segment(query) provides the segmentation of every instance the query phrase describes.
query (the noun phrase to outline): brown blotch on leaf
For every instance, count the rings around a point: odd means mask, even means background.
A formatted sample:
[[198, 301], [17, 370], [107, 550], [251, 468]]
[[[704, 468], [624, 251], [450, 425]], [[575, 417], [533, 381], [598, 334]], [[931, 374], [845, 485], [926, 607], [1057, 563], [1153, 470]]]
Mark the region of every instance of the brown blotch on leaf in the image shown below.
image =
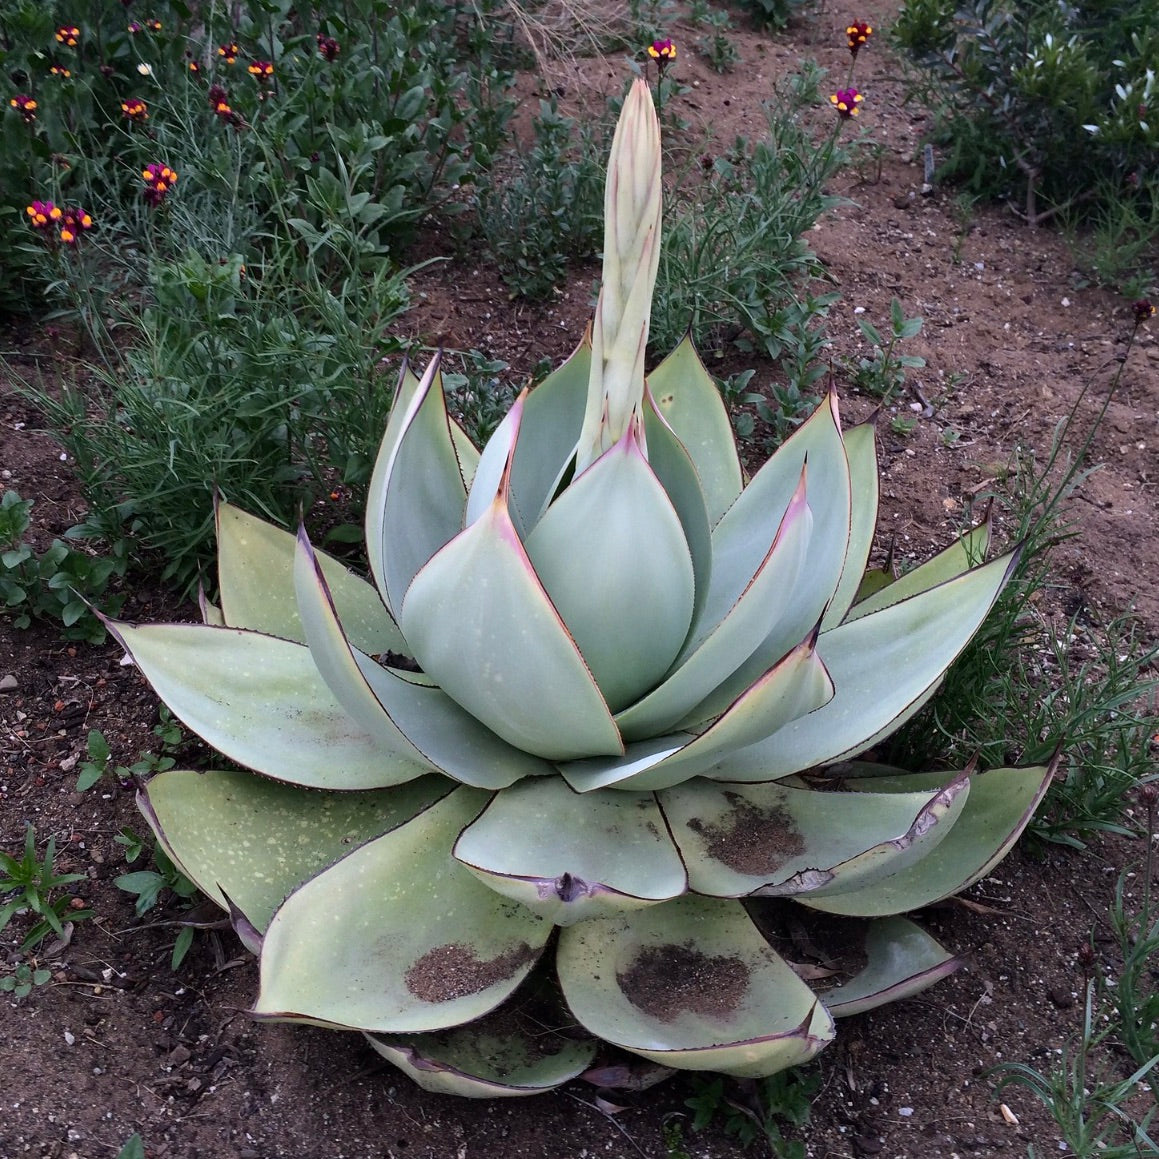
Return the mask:
[[408, 990], [419, 1000], [434, 1003], [442, 1003], [480, 992], [510, 977], [524, 965], [535, 958], [536, 953], [526, 942], [519, 945], [492, 959], [482, 961], [471, 946], [460, 944], [450, 944], [434, 948], [418, 959], [406, 972], [405, 981]]
[[708, 955], [689, 944], [646, 948], [642, 951], [625, 971], [617, 973], [617, 981], [629, 1001], [644, 1013], [661, 1021], [670, 1021], [685, 1012], [712, 1018], [726, 1018], [738, 1008], [748, 987], [750, 975], [749, 967], [739, 958]]
[[781, 807], [762, 810], [735, 792], [724, 794], [733, 809], [714, 825], [694, 818], [687, 826], [705, 841], [710, 856], [738, 873], [755, 876], [772, 874], [791, 859], [805, 853], [805, 843], [790, 814]]

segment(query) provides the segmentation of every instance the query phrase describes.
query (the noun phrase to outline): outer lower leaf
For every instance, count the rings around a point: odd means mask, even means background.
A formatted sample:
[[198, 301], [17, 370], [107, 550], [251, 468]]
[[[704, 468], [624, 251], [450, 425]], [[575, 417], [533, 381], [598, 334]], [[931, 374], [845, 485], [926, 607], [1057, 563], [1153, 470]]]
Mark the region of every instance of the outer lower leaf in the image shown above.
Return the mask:
[[[278, 636], [305, 643], [294, 591], [293, 564], [296, 537], [225, 502], [216, 505], [219, 586], [222, 611], [226, 624]], [[372, 654], [391, 652], [407, 654], [406, 644], [373, 585], [353, 575], [336, 559], [318, 551], [321, 569], [331, 590], [346, 632], [359, 648]]]
[[[1028, 823], [1047, 788], [1053, 774], [1054, 765], [1045, 767], [995, 769], [974, 776], [967, 806], [945, 840], [923, 861], [866, 887], [817, 899], [805, 897], [798, 899], [812, 907], [832, 913], [871, 917], [905, 913], [959, 892], [986, 875], [1005, 856]], [[901, 777], [892, 782], [896, 789], [911, 785], [921, 789], [931, 778]], [[867, 785], [878, 791], [889, 787], [890, 782], [879, 778], [869, 781], [850, 781], [852, 787]]]
[[244, 772], [171, 770], [154, 776], [138, 794], [138, 805], [171, 858], [201, 891], [227, 910], [231, 901], [260, 933], [265, 931], [274, 911], [292, 890], [366, 841], [404, 823], [452, 789], [451, 784], [440, 777], [425, 777], [394, 789], [354, 793], [317, 792], [268, 780]]
[[619, 753], [622, 747], [617, 729], [588, 668], [533, 571], [500, 494], [482, 517], [445, 546], [416, 576], [401, 610], [400, 623], [423, 669], [461, 706], [516, 748], [550, 759], [570, 759], [581, 755]]
[[992, 524], [988, 518], [934, 557], [872, 593], [849, 610], [844, 622], [850, 622], [883, 609], [956, 577], [985, 560], [991, 540]]
[[798, 582], [812, 530], [812, 519], [805, 496], [805, 470], [765, 557], [747, 588], [719, 620], [702, 625], [695, 639], [689, 641], [671, 673], [656, 689], [617, 716], [617, 723], [626, 740], [634, 740], [668, 731], [679, 723], [743, 662], [756, 642], [767, 636], [779, 613], [779, 596]]
[[918, 993], [951, 974], [963, 965], [963, 959], [952, 955], [916, 924], [899, 915], [870, 921], [867, 926], [865, 944], [868, 961], [863, 970], [846, 982], [823, 993], [822, 1000], [833, 1017], [842, 1017], [860, 1013]]
[[578, 795], [557, 777], [528, 779], [498, 795], [458, 839], [453, 854], [491, 888], [518, 901], [559, 926], [669, 899], [686, 891], [687, 875], [652, 794], [605, 791]]
[[397, 619], [404, 595], [417, 571], [461, 529], [467, 494], [451, 433], [436, 357], [429, 366], [402, 417], [398, 437], [392, 442], [393, 410], [372, 479], [367, 508], [367, 550], [381, 594]]
[[385, 748], [380, 741], [359, 728], [326, 687], [305, 645], [253, 632], [194, 624], [138, 626], [110, 622], [109, 626], [161, 698], [181, 721], [230, 759], [276, 779], [315, 788], [348, 790], [389, 787], [415, 778], [431, 769], [429, 765]]
[[822, 635], [819, 647], [837, 690], [832, 700], [821, 708], [786, 725], [768, 739], [736, 754], [719, 774], [721, 780], [773, 780], [859, 752], [929, 693], [980, 625], [1008, 577], [1017, 557], [1012, 553], [893, 606]]
[[576, 1078], [592, 1062], [597, 1046], [592, 1040], [568, 1040], [558, 1036], [547, 1037], [539, 1027], [535, 1034], [507, 1029], [491, 1031], [486, 1018], [465, 1028], [406, 1038], [365, 1035], [373, 1049], [403, 1071], [423, 1089], [435, 1093], [480, 1098], [524, 1096], [545, 1092]]
[[660, 681], [679, 651], [691, 624], [694, 600], [694, 572], [687, 542], [676, 510], [640, 450], [634, 423], [622, 439], [581, 475], [553, 502], [525, 542], [526, 553], [541, 584], [566, 626], [612, 712], [625, 706]]
[[688, 895], [648, 909], [571, 926], [561, 931], [557, 964], [565, 999], [579, 1023], [600, 1038], [673, 1068], [714, 1071], [748, 1077], [768, 1075], [811, 1058], [834, 1036], [832, 1020], [815, 997], [758, 932], [739, 903]]
[[730, 420], [715, 383], [705, 369], [688, 333], [678, 346], [648, 377], [648, 384], [660, 412], [688, 450], [699, 475], [706, 502], [710, 524], [715, 525], [741, 492], [742, 473]]
[[879, 478], [876, 451], [875, 426], [870, 422], [859, 425], [844, 433], [843, 440], [849, 465], [851, 492], [850, 537], [846, 560], [836, 592], [826, 610], [822, 623], [822, 633], [840, 623], [859, 592], [876, 528], [879, 496]]
[[690, 889], [698, 893], [722, 897], [820, 895], [871, 882], [924, 858], [951, 830], [966, 803], [969, 781], [964, 775], [940, 790], [901, 794], [823, 791], [780, 784], [724, 785], [697, 780], [660, 793], [660, 803], [688, 869]]
[[459, 831], [475, 817], [487, 800], [487, 794], [462, 786], [411, 821], [363, 845], [292, 893], [273, 916], [262, 946], [261, 990], [254, 1012], [265, 1017], [298, 1019], [339, 1027], [394, 1033], [438, 1030], [481, 1017], [510, 995], [535, 963], [550, 932], [550, 924], [485, 887], [452, 857], [449, 851]]
[[507, 744], [466, 712], [440, 688], [414, 682], [352, 649], [339, 622], [331, 596], [304, 531], [300, 531], [295, 573], [301, 616], [312, 658], [329, 689], [359, 726], [390, 750], [408, 754], [417, 762], [429, 765], [463, 783], [486, 789], [504, 788], [523, 776], [541, 775], [553, 771], [547, 763]]
[[815, 651], [815, 638], [811, 638], [794, 649], [739, 698], [713, 725], [700, 735], [688, 740], [689, 734], [675, 734], [632, 744], [621, 759], [576, 761], [561, 769], [568, 782], [580, 792], [611, 786], [623, 789], [663, 789], [715, 768], [732, 767], [721, 763], [722, 757], [753, 742], [831, 699], [834, 685]]

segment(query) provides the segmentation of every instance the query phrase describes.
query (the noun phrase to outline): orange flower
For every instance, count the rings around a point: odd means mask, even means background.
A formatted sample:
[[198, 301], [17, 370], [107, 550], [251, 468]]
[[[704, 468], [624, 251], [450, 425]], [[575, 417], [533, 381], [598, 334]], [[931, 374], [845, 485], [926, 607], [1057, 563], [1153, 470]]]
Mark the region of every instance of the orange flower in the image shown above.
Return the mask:
[[274, 74], [274, 66], [271, 62], [265, 61], [255, 61], [248, 66], [248, 72], [259, 80], [259, 82], [264, 83], [272, 79]]
[[676, 59], [677, 53], [676, 47], [671, 39], [654, 40], [647, 50], [648, 56], [656, 61], [661, 71]]
[[148, 119], [148, 112], [146, 103], [139, 98], [131, 98], [122, 102], [121, 106], [123, 114], [132, 122], [137, 123], [142, 123]]
[[226, 64], [234, 64], [240, 52], [239, 45], [235, 42], [231, 42], [218, 48], [218, 56], [223, 59]]
[[52, 224], [60, 220], [62, 216], [62, 210], [55, 206], [53, 202], [36, 200], [26, 207], [26, 213], [33, 228], [39, 230], [45, 230]]
[[89, 230], [93, 223], [92, 218], [84, 208], [76, 207], [63, 210], [59, 234], [60, 241], [66, 245], [72, 245], [76, 243], [80, 233]]
[[80, 35], [80, 31], [78, 27], [74, 26], [63, 26], [58, 28], [55, 34], [56, 41], [61, 44], [71, 48], [76, 47], [79, 41]]

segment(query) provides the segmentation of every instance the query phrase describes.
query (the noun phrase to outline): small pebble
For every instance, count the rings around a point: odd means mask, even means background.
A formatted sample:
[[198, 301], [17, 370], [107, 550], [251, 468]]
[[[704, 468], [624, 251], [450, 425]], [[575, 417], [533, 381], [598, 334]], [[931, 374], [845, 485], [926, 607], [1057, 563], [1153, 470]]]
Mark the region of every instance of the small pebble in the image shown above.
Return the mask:
[[0, 693], [12, 692], [17, 690], [18, 684], [15, 675], [7, 674], [0, 678]]

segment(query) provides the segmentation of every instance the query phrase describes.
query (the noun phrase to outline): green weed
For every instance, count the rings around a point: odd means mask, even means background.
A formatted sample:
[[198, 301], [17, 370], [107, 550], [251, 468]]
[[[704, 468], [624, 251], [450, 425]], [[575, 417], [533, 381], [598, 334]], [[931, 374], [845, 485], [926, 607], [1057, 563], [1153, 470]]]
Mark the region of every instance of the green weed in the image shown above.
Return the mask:
[[58, 874], [54, 867], [56, 853], [54, 837], [49, 839], [42, 858], [37, 858], [35, 829], [29, 823], [26, 827], [23, 855], [19, 858], [0, 851], [0, 897], [11, 895], [0, 907], [0, 931], [4, 930], [17, 914], [32, 914], [38, 918], [25, 935], [20, 948], [23, 953], [32, 950], [53, 932], [59, 938], [65, 938], [64, 923], [92, 918], [93, 911], [75, 906], [73, 896], [58, 893], [63, 887], [86, 879], [85, 874], [75, 873]]

